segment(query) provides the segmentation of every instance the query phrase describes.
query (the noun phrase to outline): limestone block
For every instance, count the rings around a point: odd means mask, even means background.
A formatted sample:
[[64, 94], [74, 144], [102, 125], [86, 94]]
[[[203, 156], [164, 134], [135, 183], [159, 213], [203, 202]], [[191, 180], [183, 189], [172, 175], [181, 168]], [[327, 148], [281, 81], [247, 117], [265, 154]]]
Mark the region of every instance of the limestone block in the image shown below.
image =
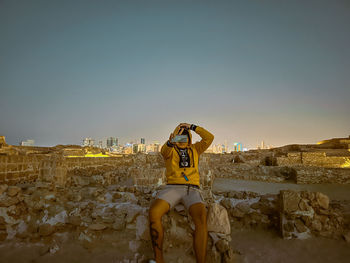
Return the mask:
[[216, 232], [220, 233], [229, 234], [231, 233], [230, 223], [227, 211], [224, 207], [217, 203], [213, 203], [209, 205], [209, 208], [207, 217], [207, 221], [208, 231]]
[[319, 205], [321, 207], [325, 209], [328, 209], [329, 205], [329, 197], [319, 192], [316, 193], [316, 198]]
[[98, 223], [94, 224], [89, 225], [89, 229], [94, 230], [103, 230], [107, 228], [108, 227], [104, 224]]
[[126, 224], [125, 222], [125, 218], [123, 217], [117, 217], [115, 220], [115, 221], [112, 227], [113, 229], [118, 231], [121, 230], [125, 229]]
[[39, 235], [42, 236], [48, 236], [55, 232], [55, 227], [49, 224], [43, 224], [39, 226]]
[[296, 228], [299, 233], [306, 232], [307, 230], [307, 228], [304, 224], [302, 220], [298, 219], [294, 222], [294, 224]]
[[229, 242], [223, 239], [220, 239], [215, 245], [219, 252], [222, 253], [223, 253], [230, 249], [230, 247]]
[[250, 206], [248, 202], [241, 202], [237, 204], [236, 207], [239, 210], [245, 214], [250, 212], [251, 208], [250, 210]]
[[4, 193], [8, 188], [8, 185], [6, 184], [0, 184], [0, 195]]
[[287, 190], [282, 190], [280, 194], [281, 194], [282, 202], [282, 207], [283, 211], [287, 213], [291, 213], [296, 211], [300, 209], [299, 208], [300, 197], [298, 193], [298, 192]]
[[127, 211], [126, 220], [127, 223], [131, 223], [135, 221], [136, 217], [142, 213], [143, 212], [143, 208], [139, 206], [133, 205], [134, 206], [130, 206]]
[[21, 200], [17, 197], [4, 197], [6, 198], [1, 198], [0, 201], [0, 207], [7, 207], [18, 204], [20, 201]]
[[89, 177], [79, 176], [73, 176], [72, 178], [75, 185], [80, 186], [86, 186], [90, 184], [90, 179]]
[[240, 210], [236, 208], [232, 208], [234, 209], [228, 210], [230, 211], [230, 215], [233, 217], [237, 217], [240, 218], [244, 217], [245, 214]]
[[12, 197], [17, 195], [21, 190], [21, 188], [16, 186], [10, 186], [7, 191], [7, 195]]
[[68, 219], [68, 223], [73, 225], [76, 226], [80, 226], [81, 222], [81, 218], [78, 216], [69, 216]]

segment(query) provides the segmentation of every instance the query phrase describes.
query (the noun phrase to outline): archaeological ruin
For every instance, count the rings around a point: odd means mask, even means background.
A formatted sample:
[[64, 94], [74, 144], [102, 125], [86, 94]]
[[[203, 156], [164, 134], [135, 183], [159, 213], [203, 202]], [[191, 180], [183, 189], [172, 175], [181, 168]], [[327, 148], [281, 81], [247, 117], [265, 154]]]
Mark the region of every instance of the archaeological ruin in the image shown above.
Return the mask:
[[[120, 252], [114, 262], [144, 262], [152, 256], [148, 225], [148, 209], [151, 201], [166, 182], [164, 161], [160, 154], [144, 154], [112, 155], [99, 149], [69, 145], [59, 145], [55, 147], [36, 147], [7, 145], [4, 136], [0, 136], [0, 244], [36, 244], [39, 257], [47, 257], [58, 252], [65, 243], [76, 242], [85, 249], [91, 251], [100, 246], [110, 245]], [[207, 262], [240, 262], [245, 255], [235, 249], [231, 243], [231, 230], [236, 229], [255, 229], [260, 228], [278, 232], [281, 239], [307, 239], [312, 237], [327, 238], [350, 243], [350, 199], [333, 199], [323, 192], [316, 191], [284, 189], [274, 193], [262, 193], [244, 190], [222, 190], [215, 187], [215, 180], [233, 180], [295, 185], [317, 185], [321, 184], [345, 186], [350, 184], [350, 137], [323, 141], [315, 145], [292, 145], [266, 150], [255, 150], [222, 154], [203, 153], [200, 159], [201, 186], [208, 205], [208, 229], [209, 233], [207, 257]], [[178, 205], [163, 218], [165, 230], [164, 252], [170, 255], [172, 251], [182, 251], [173, 262], [194, 262], [192, 239], [194, 224], [182, 205]], [[89, 152], [101, 157], [86, 157]]]

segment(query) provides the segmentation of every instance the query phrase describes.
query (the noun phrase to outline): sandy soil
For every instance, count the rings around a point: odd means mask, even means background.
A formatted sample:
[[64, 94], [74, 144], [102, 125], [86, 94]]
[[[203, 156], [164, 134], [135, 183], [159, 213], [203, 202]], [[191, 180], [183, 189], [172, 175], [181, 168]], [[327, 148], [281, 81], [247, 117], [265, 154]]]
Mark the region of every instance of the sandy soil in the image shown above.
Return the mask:
[[350, 262], [350, 243], [346, 243], [345, 240], [333, 240], [319, 237], [302, 240], [293, 239], [289, 240], [282, 240], [277, 233], [270, 230], [235, 230], [232, 234], [232, 247], [239, 251], [242, 255], [240, 257], [240, 261], [246, 263], [258, 263], [262, 262], [277, 263], [321, 263], [325, 262], [340, 263]]
[[[334, 240], [323, 238], [312, 238], [304, 240], [283, 240], [272, 230], [233, 230], [231, 246], [241, 254], [237, 260], [242, 263], [257, 263], [261, 262], [278, 263], [294, 263], [298, 262], [317, 263], [327, 262], [338, 263], [349, 262], [350, 256], [350, 244], [342, 240]], [[54, 263], [58, 262], [77, 263], [108, 263], [124, 262], [124, 259], [131, 259], [136, 256], [128, 249], [128, 240], [122, 238], [119, 240], [101, 242], [90, 247], [81, 245], [76, 242], [70, 241], [59, 245], [60, 249], [56, 253], [52, 254], [48, 252], [48, 247], [39, 246], [34, 244], [30, 245], [18, 244], [2, 244], [0, 247], [0, 262], [22, 263], [40, 263], [47, 262]], [[165, 257], [167, 262], [180, 263], [195, 262], [194, 257], [179, 260], [179, 255], [185, 253], [177, 248], [172, 248], [166, 253]], [[147, 251], [141, 251], [145, 259], [149, 259], [153, 255], [149, 247]]]

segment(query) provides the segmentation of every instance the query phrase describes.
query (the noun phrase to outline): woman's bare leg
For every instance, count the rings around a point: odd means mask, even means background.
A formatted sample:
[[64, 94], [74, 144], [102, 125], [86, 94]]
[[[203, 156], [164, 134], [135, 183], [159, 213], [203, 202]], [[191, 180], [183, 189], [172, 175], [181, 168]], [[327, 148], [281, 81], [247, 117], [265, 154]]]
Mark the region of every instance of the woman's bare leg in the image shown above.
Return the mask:
[[195, 225], [194, 239], [193, 244], [196, 256], [196, 259], [198, 263], [204, 263], [206, 259], [207, 239], [208, 239], [207, 228], [207, 211], [205, 205], [202, 203], [195, 203], [197, 204], [193, 204], [189, 209], [189, 212], [192, 218]]
[[164, 261], [162, 248], [163, 244], [163, 239], [164, 233], [161, 219], [163, 215], [169, 211], [170, 207], [170, 205], [165, 201], [160, 199], [156, 199], [151, 206], [149, 212], [150, 232], [153, 250], [154, 251], [155, 259], [157, 263], [163, 263]]

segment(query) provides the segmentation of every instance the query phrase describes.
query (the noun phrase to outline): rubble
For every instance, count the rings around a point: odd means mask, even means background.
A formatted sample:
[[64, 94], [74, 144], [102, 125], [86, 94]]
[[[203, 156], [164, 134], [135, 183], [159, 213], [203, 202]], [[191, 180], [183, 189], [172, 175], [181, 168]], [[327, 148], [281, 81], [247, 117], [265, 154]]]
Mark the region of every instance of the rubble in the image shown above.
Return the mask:
[[339, 209], [329, 204], [329, 198], [324, 194], [317, 192], [317, 193], [305, 191], [297, 192], [289, 190], [282, 190], [279, 197], [281, 205], [280, 216], [280, 224], [282, 237], [287, 239], [294, 238], [300, 238], [302, 239], [307, 238], [313, 235], [339, 239], [344, 231], [343, 217]]
[[[142, 155], [102, 158], [77, 157], [72, 159], [64, 155], [38, 154], [0, 155], [0, 230], [0, 242], [21, 242], [50, 244], [42, 251], [53, 254], [60, 250], [60, 244], [55, 243], [58, 234], [68, 233], [71, 238], [81, 242], [84, 247], [91, 249], [110, 235], [117, 239], [123, 236], [130, 250], [136, 254], [151, 249], [148, 221], [148, 209], [160, 185], [165, 181], [163, 159], [158, 155]], [[204, 196], [209, 208], [207, 217], [208, 229], [208, 262], [235, 262], [240, 253], [230, 246], [231, 229], [254, 228], [278, 229], [283, 238], [307, 238], [313, 236], [319, 236], [349, 241], [349, 230], [341, 210], [329, 197], [320, 192], [295, 191], [285, 190], [277, 194], [261, 194], [245, 191], [212, 192], [213, 179], [219, 177], [277, 182], [293, 181], [302, 183], [303, 177], [316, 178], [326, 177], [331, 178], [335, 173], [334, 182], [347, 183], [348, 169], [323, 167], [320, 171], [311, 166], [294, 165], [301, 159], [299, 154], [287, 155], [293, 161], [281, 167], [283, 156], [275, 156], [270, 153], [241, 153], [237, 155], [230, 154], [222, 155], [202, 154], [200, 162], [201, 184]], [[194, 223], [182, 204], [163, 216], [164, 231], [164, 250], [168, 251], [173, 248], [183, 248], [184, 253], [179, 259], [194, 258], [192, 246], [194, 229]], [[310, 179], [313, 183], [322, 180]], [[331, 173], [321, 173], [330, 169]], [[322, 174], [313, 177], [316, 172]]]

